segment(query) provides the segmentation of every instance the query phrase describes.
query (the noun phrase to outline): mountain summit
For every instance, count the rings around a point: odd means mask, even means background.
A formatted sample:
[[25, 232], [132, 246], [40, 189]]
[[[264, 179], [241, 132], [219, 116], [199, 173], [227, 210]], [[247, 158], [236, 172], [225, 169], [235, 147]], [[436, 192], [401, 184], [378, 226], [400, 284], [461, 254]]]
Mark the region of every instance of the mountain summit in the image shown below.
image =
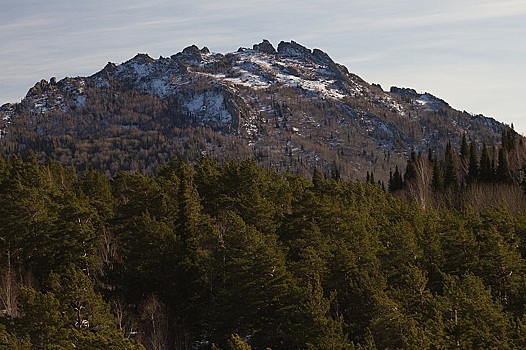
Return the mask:
[[33, 151], [40, 157], [50, 157], [82, 167], [90, 164], [111, 174], [120, 169], [153, 172], [157, 165], [177, 156], [192, 160], [204, 155], [220, 159], [235, 159], [251, 157], [272, 168], [309, 174], [314, 167], [349, 177], [361, 177], [365, 171], [373, 171], [384, 180], [392, 167], [404, 165], [410, 150], [442, 152], [449, 140], [458, 148], [463, 134], [478, 144], [496, 142], [507, 126], [487, 117], [454, 110], [444, 101], [428, 93], [419, 93], [412, 89], [393, 87], [388, 92], [376, 84], [369, 84], [319, 49], [309, 49], [293, 41], [279, 43], [276, 49], [267, 39], [249, 48], [241, 48], [231, 53], [214, 53], [205, 47], [190, 46], [172, 56], [155, 59], [142, 53], [121, 64], [108, 63], [102, 70], [88, 77], [42, 80], [31, 88], [20, 104], [4, 104], [0, 109], [0, 141], [5, 153]]

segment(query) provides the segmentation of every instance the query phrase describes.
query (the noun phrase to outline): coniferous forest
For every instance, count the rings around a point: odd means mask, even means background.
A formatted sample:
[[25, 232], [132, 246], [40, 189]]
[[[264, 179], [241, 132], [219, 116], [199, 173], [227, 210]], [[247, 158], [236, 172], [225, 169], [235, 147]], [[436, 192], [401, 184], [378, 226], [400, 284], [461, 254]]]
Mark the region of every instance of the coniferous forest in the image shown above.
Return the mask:
[[[488, 166], [483, 154], [465, 144], [461, 154], [447, 149], [444, 158], [412, 154], [403, 177], [397, 168], [385, 190], [369, 176], [366, 182], [346, 180], [314, 170], [312, 178], [265, 169], [251, 160], [218, 163], [205, 157], [191, 164], [177, 158], [159, 168], [154, 175], [120, 172], [109, 178], [91, 167], [79, 171], [52, 161], [42, 164], [34, 158], [5, 157], [0, 159], [0, 349], [454, 349], [526, 349], [526, 214], [521, 187], [514, 185], [513, 170], [504, 167], [504, 158]], [[481, 201], [481, 193], [495, 193], [491, 203]]]

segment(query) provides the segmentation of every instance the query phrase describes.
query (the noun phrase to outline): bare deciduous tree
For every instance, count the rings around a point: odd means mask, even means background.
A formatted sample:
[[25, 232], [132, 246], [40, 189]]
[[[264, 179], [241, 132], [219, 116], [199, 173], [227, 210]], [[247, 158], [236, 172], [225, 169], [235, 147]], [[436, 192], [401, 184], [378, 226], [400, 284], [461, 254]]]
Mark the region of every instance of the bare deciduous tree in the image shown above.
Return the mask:
[[165, 306], [160, 302], [156, 296], [152, 294], [147, 298], [142, 307], [142, 317], [145, 323], [145, 340], [149, 349], [156, 350], [161, 350], [167, 347], [168, 334], [167, 333], [167, 318], [165, 312]]
[[419, 156], [414, 163], [414, 167], [416, 175], [415, 178], [408, 182], [407, 186], [409, 195], [412, 200], [418, 203], [421, 207], [425, 209], [432, 200], [433, 196], [431, 187], [433, 178], [432, 167], [427, 160], [423, 156]]
[[17, 303], [18, 285], [15, 278], [15, 274], [11, 265], [11, 259], [10, 252], [8, 249], [7, 256], [7, 265], [4, 270], [2, 275], [0, 277], [0, 298], [2, 305], [2, 314], [10, 316], [18, 316]]

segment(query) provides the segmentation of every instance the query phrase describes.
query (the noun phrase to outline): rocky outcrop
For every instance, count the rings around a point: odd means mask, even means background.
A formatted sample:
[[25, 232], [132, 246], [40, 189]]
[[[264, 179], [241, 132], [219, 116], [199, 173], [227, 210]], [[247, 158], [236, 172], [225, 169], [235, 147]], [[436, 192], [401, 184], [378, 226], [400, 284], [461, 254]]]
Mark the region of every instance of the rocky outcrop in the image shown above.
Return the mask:
[[183, 51], [171, 56], [172, 59], [178, 60], [186, 63], [190, 65], [197, 65], [203, 61], [202, 55], [209, 53], [209, 49], [205, 47], [200, 50], [196, 45], [192, 45], [182, 50]]
[[278, 45], [278, 49], [277, 50], [279, 54], [283, 56], [306, 58], [311, 58], [311, 50], [299, 44], [294, 41], [288, 42], [281, 41]]
[[273, 45], [267, 40], [265, 38], [261, 43], [253, 45], [253, 50], [264, 53], [269, 54], [277, 54], [277, 52]]

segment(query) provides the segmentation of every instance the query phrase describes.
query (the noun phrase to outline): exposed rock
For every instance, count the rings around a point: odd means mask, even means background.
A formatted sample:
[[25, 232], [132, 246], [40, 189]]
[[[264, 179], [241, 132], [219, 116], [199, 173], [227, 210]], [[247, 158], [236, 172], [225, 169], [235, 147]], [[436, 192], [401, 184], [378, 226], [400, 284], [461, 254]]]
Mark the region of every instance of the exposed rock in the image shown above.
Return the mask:
[[263, 53], [272, 54], [276, 54], [277, 52], [275, 48], [273, 46], [268, 40], [264, 39], [261, 43], [253, 45], [253, 50], [258, 51]]
[[139, 53], [135, 56], [135, 57], [128, 61], [128, 62], [132, 62], [142, 64], [150, 64], [155, 62], [156, 60], [148, 55], [149, 54]]
[[110, 75], [110, 76], [114, 74], [117, 66], [113, 63], [112, 62], [108, 62], [105, 67], [104, 67], [100, 73], [108, 75]]
[[409, 88], [402, 88], [394, 86], [393, 85], [390, 89], [390, 92], [393, 93], [403, 96], [403, 95], [418, 96], [418, 94], [416, 91], [416, 90]]
[[312, 53], [312, 57], [313, 61], [319, 64], [327, 65], [334, 64], [334, 62], [327, 53], [319, 49], [314, 49]]
[[[172, 59], [180, 60], [181, 61], [191, 65], [195, 65], [201, 63], [203, 59], [202, 56], [203, 52], [195, 45], [191, 45], [191, 46], [186, 47], [183, 51], [171, 56]], [[208, 50], [207, 47], [205, 51]], [[205, 49], [204, 47], [203, 50]]]
[[306, 58], [310, 58], [312, 53], [311, 54], [311, 50], [299, 44], [294, 41], [288, 42], [281, 41], [278, 46], [278, 50], [277, 48], [278, 53], [284, 56], [297, 57]]

